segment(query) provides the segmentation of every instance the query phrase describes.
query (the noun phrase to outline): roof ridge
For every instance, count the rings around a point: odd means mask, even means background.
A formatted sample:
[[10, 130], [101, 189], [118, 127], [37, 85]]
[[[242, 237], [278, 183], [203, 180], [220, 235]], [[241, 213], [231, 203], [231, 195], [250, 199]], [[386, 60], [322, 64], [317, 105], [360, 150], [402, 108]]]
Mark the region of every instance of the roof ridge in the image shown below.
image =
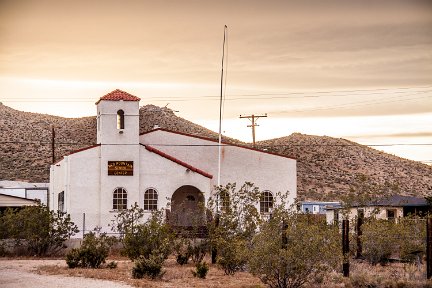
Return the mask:
[[187, 168], [188, 169], [194, 172], [201, 174], [201, 175], [211, 179], [213, 178], [213, 175], [191, 165], [175, 157], [168, 154], [149, 145], [140, 144], [143, 146], [149, 151], [154, 153], [169, 160]]
[[100, 101], [104, 100], [109, 101], [138, 101], [142, 100], [138, 97], [129, 93], [119, 89], [116, 89], [112, 91], [101, 97], [96, 103], [96, 106]]

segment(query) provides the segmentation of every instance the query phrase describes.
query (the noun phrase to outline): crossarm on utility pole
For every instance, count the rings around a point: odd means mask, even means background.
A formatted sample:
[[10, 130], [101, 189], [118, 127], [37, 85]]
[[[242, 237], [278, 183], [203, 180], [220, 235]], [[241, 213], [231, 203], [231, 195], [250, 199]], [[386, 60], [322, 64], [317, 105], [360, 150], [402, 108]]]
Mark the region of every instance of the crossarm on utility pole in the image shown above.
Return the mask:
[[251, 114], [253, 115], [244, 116], [240, 115], [240, 117], [241, 119], [246, 118], [250, 120], [251, 121], [251, 125], [246, 126], [248, 127], [252, 127], [252, 135], [253, 145], [255, 148], [255, 127], [258, 126], [260, 126], [255, 122], [260, 118], [267, 117], [267, 113], [264, 115], [257, 115]]

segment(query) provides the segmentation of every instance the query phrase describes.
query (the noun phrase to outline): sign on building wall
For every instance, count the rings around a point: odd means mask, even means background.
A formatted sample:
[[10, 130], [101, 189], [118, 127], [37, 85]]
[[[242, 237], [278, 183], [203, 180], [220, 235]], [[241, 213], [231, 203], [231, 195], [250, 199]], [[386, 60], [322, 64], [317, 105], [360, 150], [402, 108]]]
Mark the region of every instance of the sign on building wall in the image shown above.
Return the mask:
[[123, 176], [133, 176], [133, 161], [108, 161], [108, 175]]

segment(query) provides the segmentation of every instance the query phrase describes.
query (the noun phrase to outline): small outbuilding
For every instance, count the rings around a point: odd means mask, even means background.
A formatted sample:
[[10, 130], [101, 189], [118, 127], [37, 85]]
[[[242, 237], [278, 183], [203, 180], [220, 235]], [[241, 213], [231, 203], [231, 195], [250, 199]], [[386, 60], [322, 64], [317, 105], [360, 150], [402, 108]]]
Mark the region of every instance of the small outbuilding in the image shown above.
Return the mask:
[[385, 197], [376, 201], [370, 201], [364, 204], [355, 204], [347, 208], [343, 208], [341, 205], [328, 208], [326, 212], [326, 220], [328, 224], [338, 223], [342, 218], [342, 210], [345, 209], [349, 219], [353, 219], [357, 217], [368, 217], [373, 216], [379, 219], [394, 221], [397, 221], [398, 218], [410, 216], [425, 216], [427, 213], [429, 208], [427, 200], [423, 197], [418, 197], [397, 195], [393, 195], [388, 197]]
[[38, 204], [38, 201], [20, 197], [2, 194], [0, 192], [0, 213], [2, 213], [8, 208], [17, 209], [21, 208], [25, 206], [33, 206]]

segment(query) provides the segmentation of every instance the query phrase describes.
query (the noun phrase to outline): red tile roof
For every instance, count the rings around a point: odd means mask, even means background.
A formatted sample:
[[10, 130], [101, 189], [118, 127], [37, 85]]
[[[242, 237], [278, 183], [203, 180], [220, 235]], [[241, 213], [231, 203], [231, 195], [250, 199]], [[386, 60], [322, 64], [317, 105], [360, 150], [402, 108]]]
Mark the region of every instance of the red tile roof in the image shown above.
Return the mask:
[[212, 179], [213, 177], [214, 176], [210, 174], [191, 165], [161, 151], [155, 148], [148, 145], [142, 145], [149, 151], [155, 153], [165, 158], [178, 164], [187, 168], [192, 171], [200, 174], [208, 178]]
[[114, 101], [121, 101], [119, 100], [126, 101], [138, 101], [142, 100], [140, 98], [128, 93], [118, 89], [115, 90], [101, 97], [96, 103], [97, 105], [101, 100]]

